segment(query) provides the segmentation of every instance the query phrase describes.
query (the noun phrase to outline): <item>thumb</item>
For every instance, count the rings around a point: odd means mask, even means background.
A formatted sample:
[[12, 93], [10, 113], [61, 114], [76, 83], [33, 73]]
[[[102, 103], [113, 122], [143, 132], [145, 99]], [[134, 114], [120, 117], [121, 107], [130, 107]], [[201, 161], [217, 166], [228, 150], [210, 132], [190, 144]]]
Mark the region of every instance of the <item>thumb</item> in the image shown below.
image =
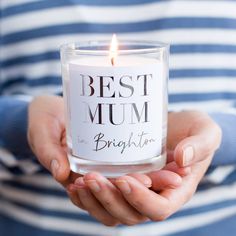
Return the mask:
[[69, 176], [70, 172], [70, 168], [69, 163], [66, 152], [59, 142], [52, 138], [48, 132], [44, 132], [42, 128], [33, 139], [31, 143], [32, 148], [39, 161], [44, 167], [50, 171], [55, 179], [59, 182], [64, 182]]
[[218, 149], [221, 141], [221, 130], [217, 124], [209, 118], [210, 119], [205, 119], [201, 121], [196, 125], [192, 127], [189, 133], [189, 137], [182, 140], [176, 147], [174, 151], [174, 159], [178, 166], [183, 167], [188, 166], [193, 164], [204, 160], [210, 156], [213, 156], [214, 152]]
[[55, 179], [59, 182], [63, 182], [67, 180], [70, 174], [70, 168], [67, 156], [65, 150], [60, 147], [59, 145], [55, 144], [47, 144], [43, 147], [45, 151], [42, 151], [42, 154], [39, 154], [39, 160], [52, 174]]
[[69, 177], [70, 173], [70, 168], [68, 159], [66, 151], [61, 142], [61, 140], [64, 128], [60, 125], [58, 123], [54, 118], [45, 116], [41, 113], [36, 119], [31, 119], [35, 122], [31, 122], [28, 129], [28, 137], [29, 143], [34, 153], [41, 164], [52, 173], [53, 177], [59, 182], [63, 182]]

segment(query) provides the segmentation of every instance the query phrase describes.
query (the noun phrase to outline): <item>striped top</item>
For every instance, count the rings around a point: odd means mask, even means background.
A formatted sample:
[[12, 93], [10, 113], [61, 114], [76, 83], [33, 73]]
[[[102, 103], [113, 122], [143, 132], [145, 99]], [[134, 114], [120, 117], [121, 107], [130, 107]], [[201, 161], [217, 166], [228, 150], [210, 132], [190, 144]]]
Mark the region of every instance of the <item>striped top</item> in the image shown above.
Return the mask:
[[[118, 236], [197, 235], [232, 235], [236, 230], [236, 156], [235, 152], [236, 136], [236, 1], [224, 0], [194, 0], [131, 0], [59, 0], [55, 1], [43, 0], [0, 0], [0, 125], [0, 235], [16, 236], [21, 235], [67, 236], [74, 235]], [[87, 214], [71, 204], [65, 192], [39, 164], [29, 149], [26, 138], [27, 116], [27, 106], [33, 96], [45, 94], [60, 94], [62, 90], [59, 54], [59, 46], [66, 42], [97, 39], [110, 39], [113, 32], [117, 33], [119, 38], [124, 39], [154, 40], [171, 43], [169, 96], [170, 110], [197, 109], [208, 112], [223, 130], [223, 142], [216, 154], [207, 175], [192, 200], [179, 211], [164, 222], [150, 222], [130, 227], [122, 226], [111, 228], [102, 225]]]

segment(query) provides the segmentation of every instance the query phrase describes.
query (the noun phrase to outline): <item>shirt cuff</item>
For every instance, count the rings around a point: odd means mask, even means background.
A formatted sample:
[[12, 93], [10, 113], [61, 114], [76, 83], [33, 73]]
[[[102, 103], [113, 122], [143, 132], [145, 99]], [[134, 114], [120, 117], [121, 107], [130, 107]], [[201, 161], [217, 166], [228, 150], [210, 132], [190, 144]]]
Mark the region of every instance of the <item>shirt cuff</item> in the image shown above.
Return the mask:
[[221, 113], [212, 113], [210, 114], [209, 114], [214, 121], [221, 127], [222, 131], [222, 140], [221, 144], [219, 148], [216, 152], [213, 159], [212, 164], [212, 166], [226, 165], [230, 165], [232, 164], [236, 165], [236, 116], [235, 114]]

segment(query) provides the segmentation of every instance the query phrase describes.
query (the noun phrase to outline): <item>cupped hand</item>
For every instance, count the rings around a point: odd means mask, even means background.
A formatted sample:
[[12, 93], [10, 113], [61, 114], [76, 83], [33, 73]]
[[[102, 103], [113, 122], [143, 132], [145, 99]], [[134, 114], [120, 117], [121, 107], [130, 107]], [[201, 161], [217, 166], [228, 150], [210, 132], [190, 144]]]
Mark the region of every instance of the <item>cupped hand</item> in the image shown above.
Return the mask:
[[[28, 141], [32, 150], [39, 161], [44, 167], [50, 171], [55, 179], [65, 187], [72, 202], [81, 208], [83, 208], [78, 196], [74, 191], [74, 187], [73, 183], [80, 175], [71, 171], [67, 155], [65, 124], [64, 103], [62, 97], [54, 96], [41, 96], [35, 98], [31, 103], [29, 107], [28, 118]], [[137, 174], [136, 178], [139, 182], [143, 184], [148, 183], [149, 186], [151, 182], [149, 177], [145, 175]]]
[[[61, 97], [53, 96], [41, 96], [36, 98], [29, 104], [28, 119], [28, 142], [31, 148], [39, 162], [47, 169], [51, 172], [56, 181], [63, 185], [66, 189], [70, 183], [73, 183], [75, 179], [81, 176], [81, 175], [72, 172], [71, 173], [66, 151], [67, 149], [66, 143], [65, 120], [63, 99]], [[74, 202], [78, 201], [78, 199], [74, 197], [70, 199]]]
[[221, 131], [217, 124], [205, 113], [194, 111], [185, 111], [183, 112], [170, 113], [168, 117], [168, 138], [167, 142], [168, 156], [168, 163], [164, 170], [152, 172], [146, 175], [152, 180], [151, 190], [139, 182], [135, 176], [123, 176], [114, 180], [110, 181], [97, 173], [91, 173], [79, 178], [75, 182], [75, 191], [77, 186], [80, 203], [84, 209], [88, 210], [93, 216], [106, 225], [112, 225], [116, 223], [121, 223], [129, 225], [134, 225], [149, 219], [155, 221], [164, 220], [178, 210], [185, 203], [190, 200], [210, 164], [215, 151], [219, 147], [221, 140]]
[[[181, 207], [184, 203], [190, 199], [211, 161], [212, 156], [219, 145], [221, 136], [219, 127], [205, 114], [198, 112], [191, 112], [169, 113], [168, 139], [169, 163], [164, 170], [153, 172], [146, 175], [136, 174], [115, 179], [109, 180], [97, 173], [92, 173], [88, 174], [83, 177], [70, 171], [69, 163], [66, 153], [65, 130], [64, 109], [62, 97], [50, 96], [42, 96], [33, 100], [29, 108], [29, 115], [28, 138], [31, 147], [41, 164], [51, 172], [56, 180], [62, 184], [66, 189], [73, 203], [81, 208], [91, 212], [89, 213], [106, 225], [114, 225], [120, 223], [131, 225], [139, 223], [148, 219], [155, 220], [162, 220], [172, 214]], [[191, 166], [191, 173], [189, 168], [184, 166]], [[147, 188], [152, 185], [151, 189]]]
[[[102, 223], [108, 226], [113, 226], [117, 224], [134, 225], [145, 221], [149, 219], [149, 217], [137, 208], [133, 207], [136, 202], [132, 200], [134, 192], [139, 193], [139, 196], [135, 196], [134, 200], [138, 198], [142, 199], [144, 208], [150, 198], [145, 199], [141, 196], [146, 192], [150, 193], [154, 192], [148, 188], [151, 188], [160, 191], [166, 189], [173, 189], [177, 188], [182, 184], [182, 180], [179, 174], [186, 174], [189, 172], [189, 168], [180, 168], [170, 163], [164, 170], [160, 170], [149, 174], [148, 179], [141, 181], [138, 179], [144, 175], [136, 174], [130, 174], [120, 178], [114, 179], [108, 179], [100, 174], [95, 172], [87, 174], [83, 177], [78, 178], [73, 185], [74, 190], [74, 194], [78, 194], [80, 201], [80, 207], [87, 210], [92, 216]], [[126, 179], [131, 180], [133, 184], [134, 190], [132, 193], [128, 185], [123, 185]], [[150, 179], [154, 177], [158, 180], [152, 183]], [[131, 201], [127, 201], [127, 197], [129, 194]], [[168, 168], [172, 169], [169, 172]]]
[[70, 171], [68, 159], [66, 155], [65, 132], [65, 121], [63, 101], [62, 98], [54, 96], [41, 96], [34, 99], [29, 106], [28, 119], [28, 141], [32, 150], [38, 159], [41, 164], [52, 173], [53, 177], [59, 182], [64, 183], [70, 176]]

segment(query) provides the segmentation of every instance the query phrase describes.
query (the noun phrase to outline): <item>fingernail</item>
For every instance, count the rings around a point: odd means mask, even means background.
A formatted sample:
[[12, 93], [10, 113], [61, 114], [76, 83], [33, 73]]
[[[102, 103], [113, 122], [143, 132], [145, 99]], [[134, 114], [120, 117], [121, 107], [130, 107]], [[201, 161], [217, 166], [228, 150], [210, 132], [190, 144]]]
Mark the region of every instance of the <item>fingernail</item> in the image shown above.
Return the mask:
[[116, 183], [118, 187], [122, 192], [126, 194], [130, 194], [131, 193], [131, 189], [127, 181], [125, 180], [119, 180], [117, 181], [116, 182]]
[[86, 183], [91, 190], [95, 192], [99, 192], [101, 189], [96, 180], [87, 180]]
[[75, 185], [81, 188], [84, 187], [85, 187], [85, 183], [82, 177], [79, 177], [79, 178], [75, 180]]
[[56, 178], [58, 169], [59, 169], [59, 164], [57, 160], [55, 159], [51, 161], [51, 165], [50, 168], [54, 178]]
[[150, 188], [152, 185], [153, 184], [149, 182], [151, 181], [145, 181], [144, 184], [147, 188]]
[[183, 165], [185, 166], [189, 166], [187, 165], [191, 164], [192, 161], [194, 157], [194, 150], [192, 146], [188, 146], [190, 147], [185, 148], [183, 156]]

